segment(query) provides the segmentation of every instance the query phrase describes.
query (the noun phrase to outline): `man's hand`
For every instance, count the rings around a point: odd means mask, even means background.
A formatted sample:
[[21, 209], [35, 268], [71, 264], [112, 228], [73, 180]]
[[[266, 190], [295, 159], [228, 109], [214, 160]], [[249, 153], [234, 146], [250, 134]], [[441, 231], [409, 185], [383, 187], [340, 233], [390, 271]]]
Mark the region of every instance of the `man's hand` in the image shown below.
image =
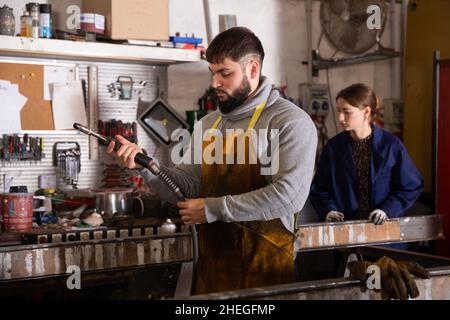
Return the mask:
[[[382, 299], [400, 299], [405, 300], [409, 298], [415, 298], [419, 296], [419, 291], [412, 275], [422, 278], [429, 278], [430, 276], [429, 272], [424, 268], [415, 262], [403, 261], [396, 262], [392, 259], [385, 256], [374, 263], [376, 265], [380, 268], [381, 276], [380, 274]], [[348, 263], [348, 267], [352, 278], [364, 281], [368, 275], [366, 272], [371, 263], [366, 261], [353, 261]]]
[[122, 145], [117, 152], [114, 152], [115, 141], [113, 141], [109, 144], [107, 149], [107, 153], [113, 156], [118, 163], [123, 167], [130, 169], [137, 169], [143, 167], [133, 161], [136, 155], [136, 154], [142, 152], [142, 149], [137, 146], [136, 144], [132, 143], [120, 135], [116, 135], [115, 139], [116, 138]]
[[182, 221], [187, 225], [202, 224], [207, 222], [205, 212], [205, 199], [202, 198], [198, 199], [188, 199], [185, 201], [181, 201], [176, 204], [180, 208], [179, 212], [182, 217]]
[[326, 217], [326, 222], [333, 222], [340, 221], [344, 221], [344, 214], [341, 213], [336, 211], [329, 211]]
[[377, 209], [375, 210], [369, 214], [369, 220], [374, 221], [372, 222], [376, 225], [382, 225], [386, 220], [388, 218], [386, 213], [383, 211], [379, 209]]

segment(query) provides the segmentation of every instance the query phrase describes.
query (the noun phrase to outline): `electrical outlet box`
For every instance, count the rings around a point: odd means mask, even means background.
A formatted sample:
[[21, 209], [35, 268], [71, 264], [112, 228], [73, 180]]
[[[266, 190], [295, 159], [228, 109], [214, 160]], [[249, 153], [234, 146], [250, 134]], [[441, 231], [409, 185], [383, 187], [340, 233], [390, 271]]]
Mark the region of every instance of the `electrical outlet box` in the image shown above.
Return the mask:
[[329, 93], [328, 88], [326, 84], [315, 84], [303, 83], [299, 85], [299, 101], [301, 106], [308, 114], [318, 116], [327, 116], [332, 106]]

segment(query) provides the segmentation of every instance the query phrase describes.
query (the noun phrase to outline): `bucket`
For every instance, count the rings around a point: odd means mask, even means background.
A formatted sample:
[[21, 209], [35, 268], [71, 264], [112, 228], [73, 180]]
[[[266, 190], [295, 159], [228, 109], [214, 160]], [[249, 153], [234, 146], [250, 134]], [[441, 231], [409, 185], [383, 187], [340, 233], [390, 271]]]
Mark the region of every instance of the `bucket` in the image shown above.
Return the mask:
[[3, 227], [4, 231], [20, 231], [32, 229], [33, 209], [33, 193], [9, 193], [1, 195], [1, 210], [3, 217]]

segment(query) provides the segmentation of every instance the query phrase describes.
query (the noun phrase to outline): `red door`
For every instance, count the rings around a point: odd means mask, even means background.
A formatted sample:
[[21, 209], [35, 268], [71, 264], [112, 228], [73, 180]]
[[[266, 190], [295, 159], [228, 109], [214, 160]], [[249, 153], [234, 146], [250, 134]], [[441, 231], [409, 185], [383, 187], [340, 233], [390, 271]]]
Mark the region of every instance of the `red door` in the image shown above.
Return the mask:
[[437, 62], [437, 69], [436, 71], [439, 76], [436, 86], [439, 90], [436, 97], [437, 106], [436, 123], [438, 124], [436, 132], [437, 143], [436, 147], [437, 151], [436, 167], [436, 212], [442, 216], [443, 222], [444, 235], [446, 239], [438, 242], [438, 255], [450, 257], [450, 60], [442, 60]]

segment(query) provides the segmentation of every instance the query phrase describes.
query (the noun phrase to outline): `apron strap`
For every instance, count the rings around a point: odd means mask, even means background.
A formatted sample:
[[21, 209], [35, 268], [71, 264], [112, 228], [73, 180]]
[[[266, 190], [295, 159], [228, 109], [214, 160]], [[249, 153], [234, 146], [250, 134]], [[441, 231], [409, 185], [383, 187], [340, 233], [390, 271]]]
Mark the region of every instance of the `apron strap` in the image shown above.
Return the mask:
[[264, 101], [264, 102], [257, 106], [257, 107], [249, 123], [247, 130], [253, 130], [256, 123], [259, 119], [261, 114], [267, 103], [267, 100]]
[[210, 128], [213, 129], [217, 129], [217, 128], [219, 124], [222, 119], [222, 116], [219, 115], [219, 116], [216, 120], [212, 127]]
[[[257, 106], [249, 123], [247, 130], [251, 130], [255, 128], [254, 127], [259, 119], [261, 114], [267, 103], [267, 100], [266, 100]], [[217, 129], [218, 126], [222, 119], [222, 116], [219, 115], [219, 116], [211, 128], [212, 129]]]

